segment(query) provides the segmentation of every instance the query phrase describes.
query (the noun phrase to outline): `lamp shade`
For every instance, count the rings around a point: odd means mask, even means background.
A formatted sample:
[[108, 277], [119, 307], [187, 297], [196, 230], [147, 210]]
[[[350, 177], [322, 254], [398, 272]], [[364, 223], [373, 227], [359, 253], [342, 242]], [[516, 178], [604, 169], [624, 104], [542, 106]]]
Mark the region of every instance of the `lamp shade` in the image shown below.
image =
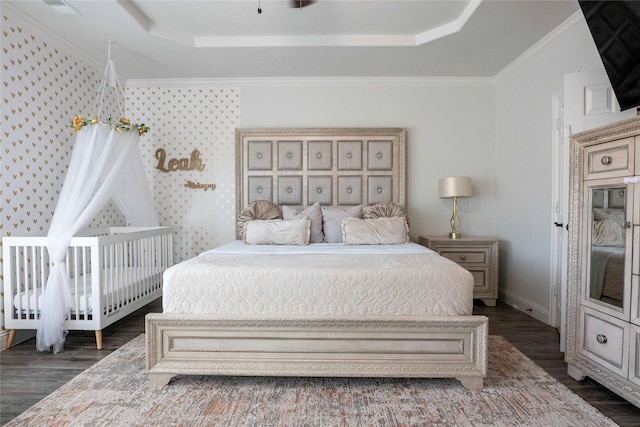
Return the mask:
[[448, 177], [439, 179], [439, 198], [468, 197], [472, 195], [471, 185], [471, 181], [469, 177]]

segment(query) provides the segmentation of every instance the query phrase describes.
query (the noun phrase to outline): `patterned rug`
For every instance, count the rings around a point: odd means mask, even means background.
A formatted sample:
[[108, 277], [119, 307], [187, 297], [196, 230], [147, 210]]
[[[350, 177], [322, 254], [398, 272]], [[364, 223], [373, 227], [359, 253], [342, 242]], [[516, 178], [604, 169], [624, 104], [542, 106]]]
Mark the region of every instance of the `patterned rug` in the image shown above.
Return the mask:
[[174, 377], [167, 387], [150, 386], [145, 373], [144, 335], [141, 335], [88, 369], [9, 423], [8, 426], [288, 426], [593, 426], [614, 426], [614, 423], [550, 376], [500, 336], [490, 336], [488, 374], [483, 392], [466, 390], [454, 379], [301, 378], [185, 376]]

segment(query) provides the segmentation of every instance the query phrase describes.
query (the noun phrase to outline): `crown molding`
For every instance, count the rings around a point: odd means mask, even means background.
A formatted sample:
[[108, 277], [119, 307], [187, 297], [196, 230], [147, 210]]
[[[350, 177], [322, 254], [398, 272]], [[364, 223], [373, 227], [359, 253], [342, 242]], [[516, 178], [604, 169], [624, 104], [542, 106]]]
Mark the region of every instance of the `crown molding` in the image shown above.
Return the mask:
[[582, 25], [586, 25], [586, 22], [580, 9], [571, 16], [513, 61], [495, 75], [492, 80], [496, 84], [516, 70], [544, 49], [557, 43], [572, 33]]
[[150, 87], [177, 88], [223, 86], [245, 87], [266, 86], [379, 86], [487, 86], [493, 86], [492, 78], [446, 77], [405, 77], [401, 76], [395, 77], [369, 77], [362, 76], [358, 77], [257, 77], [235, 78], [198, 78], [176, 79], [129, 79], [126, 84], [126, 88]]
[[199, 36], [174, 30], [157, 24], [148, 17], [132, 2], [121, 0], [116, 1], [144, 31], [155, 37], [195, 48], [262, 47], [299, 47], [303, 46], [338, 47], [368, 47], [401, 46], [413, 47], [422, 45], [458, 32], [462, 29], [477, 9], [483, 0], [470, 0], [466, 7], [458, 17], [452, 21], [434, 28], [416, 34], [396, 35], [385, 34], [375, 35], [352, 34], [330, 35], [284, 36]]
[[[357, 86], [376, 85], [411, 86], [491, 86], [496, 84], [516, 70], [545, 48], [558, 42], [586, 23], [580, 10], [579, 10], [508, 65], [492, 77], [410, 77], [398, 76], [376, 77], [359, 76], [353, 77], [261, 77], [170, 79], [126, 79], [126, 87], [194, 87], [217, 86]], [[6, 15], [34, 33], [45, 39], [53, 42], [61, 48], [99, 70], [105, 67], [105, 63], [75, 46], [27, 15], [18, 10], [8, 3], [0, 1], [0, 13]], [[465, 21], [474, 12], [469, 8]], [[119, 75], [120, 81], [125, 81], [124, 76]]]

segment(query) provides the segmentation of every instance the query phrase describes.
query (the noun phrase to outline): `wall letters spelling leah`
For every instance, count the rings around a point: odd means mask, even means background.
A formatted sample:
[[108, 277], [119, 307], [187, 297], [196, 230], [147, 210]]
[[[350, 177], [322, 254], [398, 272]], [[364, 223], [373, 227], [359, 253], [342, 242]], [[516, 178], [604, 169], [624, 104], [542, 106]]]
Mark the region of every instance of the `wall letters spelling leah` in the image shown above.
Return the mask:
[[[167, 155], [164, 148], [160, 148], [155, 151], [155, 156], [158, 161], [156, 168], [161, 171], [167, 173], [177, 171], [190, 171], [195, 170], [200, 172], [204, 170], [205, 166], [202, 162], [199, 150], [195, 149], [192, 151], [189, 158], [172, 158], [167, 161]], [[203, 184], [189, 180], [185, 184], [185, 188], [196, 189], [203, 189], [206, 191], [209, 189], [215, 190], [217, 184]]]
[[171, 158], [165, 165], [166, 157], [166, 152], [164, 148], [160, 148], [156, 151], [155, 156], [158, 161], [156, 168], [163, 172], [170, 172], [180, 170], [186, 171], [191, 170], [196, 170], [201, 171], [205, 168], [200, 158], [200, 152], [195, 148], [191, 153], [190, 158]]

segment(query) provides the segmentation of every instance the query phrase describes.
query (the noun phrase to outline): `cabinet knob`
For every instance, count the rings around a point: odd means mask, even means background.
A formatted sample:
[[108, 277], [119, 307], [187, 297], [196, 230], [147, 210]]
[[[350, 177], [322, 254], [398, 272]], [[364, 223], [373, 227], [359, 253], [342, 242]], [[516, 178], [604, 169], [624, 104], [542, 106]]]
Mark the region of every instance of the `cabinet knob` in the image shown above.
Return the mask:
[[601, 344], [605, 344], [607, 341], [607, 337], [605, 335], [599, 334], [596, 337], [597, 342]]
[[461, 255], [460, 254], [459, 259], [463, 261], [466, 260], [466, 256], [465, 255]]
[[612, 163], [612, 157], [608, 156], [603, 156], [601, 159], [601, 164], [604, 165], [608, 165]]

